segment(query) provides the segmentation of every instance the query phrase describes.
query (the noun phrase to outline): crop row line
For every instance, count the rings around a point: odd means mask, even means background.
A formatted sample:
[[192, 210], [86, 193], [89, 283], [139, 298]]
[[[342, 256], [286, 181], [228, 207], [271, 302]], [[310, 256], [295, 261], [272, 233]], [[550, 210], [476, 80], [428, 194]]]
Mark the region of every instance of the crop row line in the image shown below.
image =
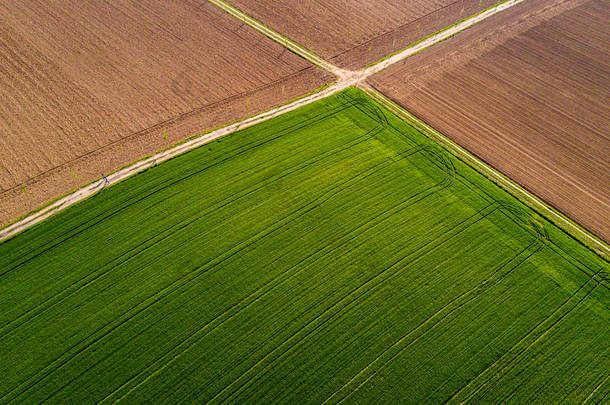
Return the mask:
[[[217, 129], [147, 158], [106, 176], [110, 185], [115, 184], [123, 180], [191, 150], [195, 149], [202, 145], [239, 130], [247, 128], [288, 112], [335, 94], [343, 90], [349, 86], [337, 83], [320, 91], [296, 100], [288, 104], [275, 108], [239, 122]], [[64, 197], [34, 213], [0, 230], [0, 242], [6, 241], [23, 231], [39, 223], [74, 204], [87, 198], [99, 192], [99, 182], [95, 182], [82, 188], [75, 192]]]
[[[129, 312], [137, 307], [134, 307], [130, 309], [118, 317], [128, 316], [128, 318], [121, 321], [109, 331], [94, 339], [94, 343], [121, 325], [129, 320], [134, 316], [138, 314], [178, 288], [193, 280], [193, 279], [210, 270], [235, 253], [231, 251], [239, 251], [245, 249], [246, 247], [260, 239], [260, 235], [266, 236], [290, 222], [292, 217], [297, 214], [302, 210], [306, 210], [311, 205], [317, 201], [317, 199], [311, 203], [303, 207], [297, 209], [285, 217], [273, 224], [268, 228], [227, 252], [228, 257], [222, 258], [222, 255], [212, 260], [206, 264], [190, 271], [184, 276], [176, 280], [160, 291], [154, 294], [147, 299], [141, 302], [144, 307], [136, 311], [134, 315], [129, 316]], [[162, 291], [172, 288], [173, 285], [181, 280], [185, 277], [190, 276], [195, 273], [201, 273], [194, 276], [181, 285], [164, 295]], [[325, 194], [317, 198], [320, 199], [328, 195], [332, 196], [331, 191], [336, 189], [343, 185], [343, 183], [333, 185]], [[85, 343], [88, 338], [85, 338], [84, 340], [71, 347], [66, 353], [66, 354], [80, 345]], [[48, 365], [43, 371], [48, 368], [58, 361], [63, 365], [68, 361], [60, 362], [61, 357]], [[111, 324], [107, 324], [93, 333], [89, 337], [93, 336], [98, 332], [100, 332]], [[279, 223], [283, 223], [266, 234], [264, 233], [268, 230]], [[77, 354], [78, 354], [87, 347], [81, 347], [81, 349], [77, 349]], [[10, 394], [13, 390], [1, 396], [0, 399], [1, 399]], [[73, 356], [68, 359], [74, 358]], [[152, 302], [146, 302], [152, 300]], [[50, 370], [47, 374], [50, 374]], [[245, 244], [245, 246], [240, 245]], [[20, 386], [24, 384], [23, 382]], [[33, 383], [30, 387], [34, 385]]]
[[[369, 223], [374, 219], [378, 219], [377, 225], [383, 223], [383, 218], [387, 217], [390, 210], [395, 213], [399, 211], [400, 209], [404, 209], [409, 206], [422, 200], [428, 196], [437, 192], [432, 190], [439, 187], [437, 185], [423, 191], [415, 195], [408, 198], [401, 203], [398, 204], [389, 210], [378, 215], [372, 219], [367, 221], [363, 226]], [[413, 198], [426, 192], [430, 192], [428, 194], [418, 200], [414, 202], [410, 203], [406, 206], [404, 204], [408, 202], [413, 199]], [[359, 245], [353, 246], [352, 249], [354, 249], [363, 244], [364, 242]], [[417, 150], [412, 153], [417, 153], [421, 151]], [[343, 243], [350, 242], [347, 241]]]
[[[593, 287], [586, 293], [583, 296], [575, 305], [562, 315], [538, 337], [530, 344], [521, 351], [510, 363], [506, 365], [496, 379], [497, 382], [502, 379], [508, 372], [512, 368], [524, 357], [528, 350], [549, 334], [551, 330], [557, 326], [562, 321], [573, 311], [601, 284], [602, 280], [594, 276], [590, 279], [594, 281]], [[501, 401], [503, 402], [512, 396], [524, 381], [522, 381]], [[565, 342], [564, 345], [566, 345], [570, 342]], [[489, 383], [484, 386], [489, 386]], [[486, 392], [487, 390], [482, 391]]]
[[[239, 380], [245, 380], [229, 394], [224, 400], [228, 400], [235, 396], [252, 384], [266, 372], [274, 362], [285, 355], [307, 338], [337, 316], [350, 310], [358, 300], [401, 272], [407, 267], [419, 261], [432, 251], [443, 245], [458, 236], [475, 223], [479, 221], [480, 217], [488, 207], [463, 220], [457, 225], [440, 236], [429, 241], [415, 250], [402, 257], [335, 302], [323, 312], [309, 322], [247, 370], [232, 383], [216, 394], [209, 402], [214, 402], [233, 386], [239, 384]], [[253, 372], [258, 366], [262, 366], [262, 370], [258, 372]], [[408, 266], [400, 267], [404, 261], [408, 261]], [[432, 194], [427, 194], [416, 202], [418, 202]], [[248, 379], [247, 374], [254, 373], [256, 374]], [[272, 360], [265, 365], [262, 364], [268, 359]], [[311, 329], [307, 332], [306, 328], [311, 325]], [[285, 345], [291, 345], [284, 349]], [[291, 343], [294, 339], [297, 342]], [[299, 333], [303, 336], [298, 337]], [[283, 352], [275, 354], [283, 350]]]
[[[343, 402], [381, 371], [384, 367], [390, 363], [397, 357], [407, 348], [415, 343], [453, 313], [486, 291], [486, 286], [492, 286], [497, 284], [541, 249], [542, 245], [538, 240], [536, 240], [527, 246], [496, 268], [491, 275], [454, 298], [399, 339], [396, 342], [389, 346], [367, 365], [324, 401], [324, 403], [331, 402], [335, 396], [340, 395], [342, 391], [346, 390], [358, 380], [371, 370], [370, 374], [358, 385], [337, 401], [334, 403], [339, 403]], [[376, 368], [375, 364], [381, 362], [387, 352], [390, 357]], [[504, 272], [501, 272], [505, 267], [515, 261], [518, 262]], [[406, 343], [408, 338], [415, 333], [420, 334]], [[433, 323], [422, 332], [418, 331], [425, 328], [428, 323]], [[495, 275], [500, 275], [496, 281]]]
[[[206, 332], [204, 336], [211, 332], [217, 327], [224, 322], [229, 319], [246, 309], [252, 302], [248, 303], [245, 308], [242, 304], [248, 301], [254, 296], [261, 291], [264, 291], [265, 286], [269, 286], [279, 278], [281, 278], [284, 274], [284, 273], [288, 272], [293, 268], [290, 268], [284, 272], [268, 282], [257, 290], [247, 296], [237, 303], [233, 305], [222, 313], [192, 333], [186, 338], [181, 342], [175, 345], [167, 352], [155, 361], [144, 370], [137, 374], [107, 396], [108, 397], [103, 400], [108, 401], [110, 396], [114, 395], [118, 390], [129, 384], [137, 377], [142, 375], [146, 371], [150, 368], [156, 363], [160, 361], [179, 346], [185, 343], [194, 338], [199, 339], [203, 337], [203, 336], [197, 337], [195, 336], [201, 332]], [[354, 181], [354, 184], [364, 179], [366, 177], [374, 173], [370, 173], [361, 178], [364, 173], [360, 173], [344, 183], [348, 183]], [[229, 314], [235, 308], [238, 312], [233, 314], [227, 318], [222, 316]], [[217, 322], [221, 322], [211, 329], [207, 330], [209, 326]], [[293, 277], [295, 275], [292, 275], [281, 281], [285, 281], [289, 278]], [[253, 301], [256, 301], [261, 297], [259, 296]], [[269, 288], [273, 288], [278, 285], [276, 284]], [[273, 261], [279, 260], [280, 256]], [[372, 171], [375, 172], [379, 170], [379, 169]], [[270, 265], [274, 263], [272, 262]], [[222, 320], [219, 318], [223, 318]], [[94, 364], [92, 367], [96, 365]], [[118, 401], [119, 399], [114, 401]]]
[[[583, 401], [581, 405], [585, 405], [598, 391], [610, 378], [610, 372], [593, 390]], [[604, 399], [602, 398], [598, 403], [600, 403]]]
[[[184, 276], [173, 282], [168, 286], [162, 290], [154, 294], [146, 300], [137, 305], [143, 305], [145, 306], [137, 311], [135, 306], [123, 314], [119, 316], [119, 318], [127, 316], [127, 319], [122, 320], [119, 324], [114, 326], [110, 330], [95, 338], [91, 344], [99, 340], [107, 334], [111, 332], [115, 329], [155, 303], [170, 293], [181, 287], [212, 268], [216, 266], [224, 260], [220, 255], [219, 257], [205, 265], [194, 269], [190, 271]], [[77, 355], [85, 349], [82, 345], [85, 344], [88, 339], [94, 336], [98, 332], [102, 333], [105, 328], [109, 327], [110, 323], [102, 327], [79, 343], [75, 345], [66, 352], [66, 354], [75, 349], [76, 353], [73, 355], [68, 355], [69, 358], [65, 361], [60, 361], [61, 357], [50, 364], [42, 371], [47, 370], [46, 375], [49, 375], [52, 371], [53, 364], [59, 361], [62, 365]], [[321, 200], [326, 201], [335, 195], [340, 191], [330, 192], [340, 188], [344, 183], [333, 185], [326, 193], [319, 197], [308, 205], [314, 205], [308, 209], [310, 210], [315, 208], [317, 200]], [[304, 206], [294, 211], [282, 220], [281, 220], [276, 223], [283, 222], [283, 224], [278, 226], [276, 230], [290, 222], [289, 217], [293, 216], [303, 209], [307, 209], [308, 206]], [[187, 281], [163, 295], [163, 291], [171, 288], [176, 283], [187, 276], [191, 276]], [[254, 243], [260, 238], [257, 236], [262, 234], [266, 231], [262, 231], [258, 234], [249, 239], [250, 243]], [[250, 245], [242, 246], [238, 246], [234, 249], [243, 249]], [[132, 315], [128, 314], [133, 310], [137, 312]], [[0, 399], [14, 391], [15, 390], [3, 395]], [[80, 344], [81, 348], [76, 350]], [[194, 273], [202, 273], [193, 275], [192, 274]], [[20, 386], [26, 383], [24, 381]], [[201, 270], [205, 267], [209, 268]], [[268, 233], [274, 232], [273, 230]], [[211, 263], [215, 261], [217, 263]], [[147, 302], [151, 300], [153, 302]], [[34, 385], [33, 383], [30, 387]]]
[[[355, 238], [370, 226], [372, 228], [382, 223], [385, 218], [390, 215], [389, 211], [386, 211], [368, 220], [363, 224], [344, 235], [338, 238], [330, 244], [304, 259], [287, 270], [289, 271], [305, 262], [318, 252], [326, 249], [327, 251], [321, 256], [317, 258], [311, 263], [308, 264], [297, 272], [281, 282], [285, 281], [299, 273], [307, 269], [307, 267], [312, 265], [319, 260], [325, 257], [338, 247], [331, 249], [329, 246], [353, 234], [351, 238], [347, 239], [340, 243], [339, 247], [344, 246]], [[369, 173], [363, 173], [357, 176], [358, 178], [350, 187], [354, 186], [368, 177], [396, 162], [396, 159], [389, 159], [369, 169]], [[419, 193], [404, 200], [391, 209], [391, 212], [397, 212], [398, 209], [403, 209], [405, 208], [404, 204], [421, 193]], [[399, 155], [398, 158], [403, 158], [422, 151], [420, 150], [414, 150], [412, 151], [408, 151]], [[197, 342], [193, 342], [182, 351], [187, 350], [190, 347]], [[352, 249], [355, 249], [360, 245], [352, 246]], [[192, 337], [190, 335], [182, 344]], [[199, 340], [204, 337], [202, 336], [195, 338]], [[423, 193], [429, 191], [429, 189], [420, 192]], [[175, 355], [172, 359], [177, 357], [179, 355]]]
[[[479, 378], [484, 378], [484, 374], [492, 374], [468, 394], [466, 398], [460, 401], [460, 403], [466, 402], [472, 398], [480, 391], [490, 384], [493, 379], [499, 380], [508, 370], [512, 366], [535, 344], [543, 338], [573, 310], [589, 296], [601, 282], [601, 279], [596, 279], [597, 273], [588, 279], [572, 294], [548, 316], [539, 322], [502, 356], [484, 370], [467, 384], [455, 393], [447, 402], [452, 402], [466, 390], [471, 388]], [[593, 280], [593, 285], [572, 307], [561, 313], [568, 305], [572, 301], [581, 293]], [[539, 330], [539, 334], [529, 344], [527, 341], [532, 339], [534, 335]], [[510, 354], [518, 350], [512, 358]]]
[[[436, 191], [432, 191], [415, 201], [407, 205], [402, 207], [402, 209], [405, 209], [421, 201], [427, 197], [436, 193]], [[366, 244], [366, 239], [358, 244], [352, 245], [346, 253], [353, 251]], [[421, 195], [427, 192], [427, 191], [431, 191], [432, 187], [431, 189], [425, 190], [409, 198], [410, 201], [412, 199], [419, 195]], [[379, 222], [375, 225], [379, 225], [383, 223], [382, 219], [381, 222]], [[379, 215], [382, 215], [387, 216], [386, 212], [383, 213]], [[303, 327], [302, 328], [298, 330], [295, 334], [299, 333]], [[436, 188], [439, 186], [435, 186], [432, 188]], [[269, 356], [269, 352], [265, 357]], [[240, 391], [244, 387], [240, 387]], [[234, 382], [229, 385], [231, 385], [237, 381], [234, 381]], [[179, 386], [183, 383], [178, 383]], [[228, 386], [224, 388], [227, 390]], [[356, 235], [353, 239], [359, 235]], [[349, 240], [345, 242], [345, 243], [349, 242]], [[272, 362], [276, 360], [278, 359], [274, 359]], [[293, 345], [293, 347], [291, 349], [295, 347]], [[265, 370], [268, 368], [267, 366]], [[234, 392], [232, 395], [235, 394]], [[317, 326], [316, 329], [318, 329]], [[250, 383], [247, 384], [250, 385]]]
[[[280, 174], [266, 178], [247, 189], [242, 193], [233, 194], [228, 198], [209, 208], [193, 219], [181, 222], [174, 225], [151, 238], [147, 239], [144, 243], [139, 245], [141, 249], [133, 255], [124, 260], [119, 261], [120, 258], [129, 252], [127, 252], [109, 262], [97, 271], [86, 276], [77, 281], [15, 319], [9, 322], [0, 329], [0, 338], [15, 330], [15, 328], [10, 329], [10, 325], [29, 314], [34, 314], [28, 320], [33, 319], [36, 315], [49, 308], [62, 300], [52, 300], [66, 290], [71, 289], [72, 293], [62, 297], [62, 299], [67, 297], [77, 292], [110, 271], [114, 269], [117, 265], [121, 265], [134, 258], [172, 236], [173, 233], [183, 230], [204, 218], [210, 213], [222, 208], [261, 189], [271, 183], [280, 179], [291, 175], [298, 171], [306, 168], [313, 164], [351, 148], [356, 145], [369, 140], [379, 132], [380, 128], [373, 128], [366, 133], [346, 144], [342, 144], [335, 149], [325, 152], [297, 165], [293, 166], [290, 170], [284, 171]], [[163, 234], [166, 234], [148, 245], [146, 243]], [[23, 322], [16, 326], [23, 325]], [[118, 262], [113, 265], [111, 263]]]

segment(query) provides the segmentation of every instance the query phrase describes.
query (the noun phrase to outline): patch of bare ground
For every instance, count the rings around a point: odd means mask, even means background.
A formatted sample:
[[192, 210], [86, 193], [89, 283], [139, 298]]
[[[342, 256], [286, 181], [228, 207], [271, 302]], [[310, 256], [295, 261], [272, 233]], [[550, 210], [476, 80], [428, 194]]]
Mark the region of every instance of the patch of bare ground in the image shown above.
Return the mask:
[[230, 0], [228, 3], [291, 39], [315, 52], [324, 59], [346, 69], [357, 69], [372, 63], [462, 19], [466, 18], [499, 2], [499, 0], [354, 0], [262, 0], [258, 1], [240, 0]]
[[543, 1], [524, 2], [479, 24], [384, 71], [370, 80], [371, 84], [423, 120], [530, 190], [604, 240], [610, 242], [610, 102], [608, 90], [610, 86], [610, 3], [600, 0]]
[[0, 105], [0, 226], [55, 198], [140, 158], [194, 135], [265, 110], [311, 91], [331, 79], [329, 75], [207, 2], [134, 0], [103, 2], [91, 0], [71, 2], [55, 1], [3, 2], [0, 6], [0, 88], [3, 96]]

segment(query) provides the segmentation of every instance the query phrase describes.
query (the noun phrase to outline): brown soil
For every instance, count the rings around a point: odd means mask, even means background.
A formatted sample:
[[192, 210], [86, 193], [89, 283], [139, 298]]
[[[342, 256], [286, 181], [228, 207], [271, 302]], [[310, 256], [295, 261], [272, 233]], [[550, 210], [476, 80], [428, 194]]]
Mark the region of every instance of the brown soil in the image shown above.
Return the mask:
[[603, 0], [583, 0], [557, 1], [546, 0], [524, 2], [483, 22], [388, 69], [370, 80], [371, 84], [416, 115], [560, 210], [606, 241], [610, 242], [610, 99], [608, 92], [610, 85], [610, 3]]
[[324, 59], [347, 69], [357, 69], [376, 61], [460, 20], [468, 17], [499, 2], [498, 0], [329, 0], [322, 1], [316, 0], [261, 0], [257, 1], [243, 0], [228, 0], [230, 4], [282, 34], [315, 52]]
[[3, 2], [0, 6], [0, 84], [4, 98], [0, 106], [0, 226], [5, 224], [55, 198], [140, 158], [194, 135], [262, 111], [306, 93], [321, 85], [331, 77], [209, 3], [193, 4], [186, 0], [162, 1], [125, 0], [105, 3], [91, 0], [71, 2], [57, 1]]

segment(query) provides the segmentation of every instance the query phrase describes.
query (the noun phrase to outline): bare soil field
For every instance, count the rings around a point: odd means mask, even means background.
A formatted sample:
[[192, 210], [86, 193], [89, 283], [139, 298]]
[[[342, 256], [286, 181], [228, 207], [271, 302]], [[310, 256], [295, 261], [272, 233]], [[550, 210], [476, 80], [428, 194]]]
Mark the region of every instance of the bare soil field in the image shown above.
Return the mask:
[[350, 69], [360, 68], [380, 59], [462, 19], [466, 18], [499, 2], [498, 0], [359, 0], [261, 0], [257, 1], [243, 0], [229, 0], [228, 3], [298, 43], [312, 50], [325, 59], [343, 68]]
[[544, 1], [524, 2], [477, 25], [386, 70], [369, 80], [372, 85], [416, 115], [563, 212], [606, 241], [610, 242], [610, 99], [608, 91], [610, 87], [610, 3], [600, 0]]
[[3, 97], [0, 107], [0, 226], [5, 224], [51, 200], [129, 163], [191, 136], [265, 110], [311, 91], [332, 77], [207, 2], [197, 4], [184, 0], [158, 2], [129, 0], [106, 2], [88, 0], [76, 2], [53, 1], [21, 2], [3, 2], [0, 6], [0, 87]]

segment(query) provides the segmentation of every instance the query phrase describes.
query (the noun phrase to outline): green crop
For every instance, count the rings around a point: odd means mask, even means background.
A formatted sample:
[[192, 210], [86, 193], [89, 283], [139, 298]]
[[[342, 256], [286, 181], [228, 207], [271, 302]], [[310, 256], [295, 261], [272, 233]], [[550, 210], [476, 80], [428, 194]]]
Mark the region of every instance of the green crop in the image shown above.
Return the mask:
[[608, 264], [357, 90], [352, 89], [209, 144], [171, 160], [103, 191], [0, 245], [0, 402], [167, 402], [305, 403], [480, 402], [596, 402], [608, 395], [610, 362]]

